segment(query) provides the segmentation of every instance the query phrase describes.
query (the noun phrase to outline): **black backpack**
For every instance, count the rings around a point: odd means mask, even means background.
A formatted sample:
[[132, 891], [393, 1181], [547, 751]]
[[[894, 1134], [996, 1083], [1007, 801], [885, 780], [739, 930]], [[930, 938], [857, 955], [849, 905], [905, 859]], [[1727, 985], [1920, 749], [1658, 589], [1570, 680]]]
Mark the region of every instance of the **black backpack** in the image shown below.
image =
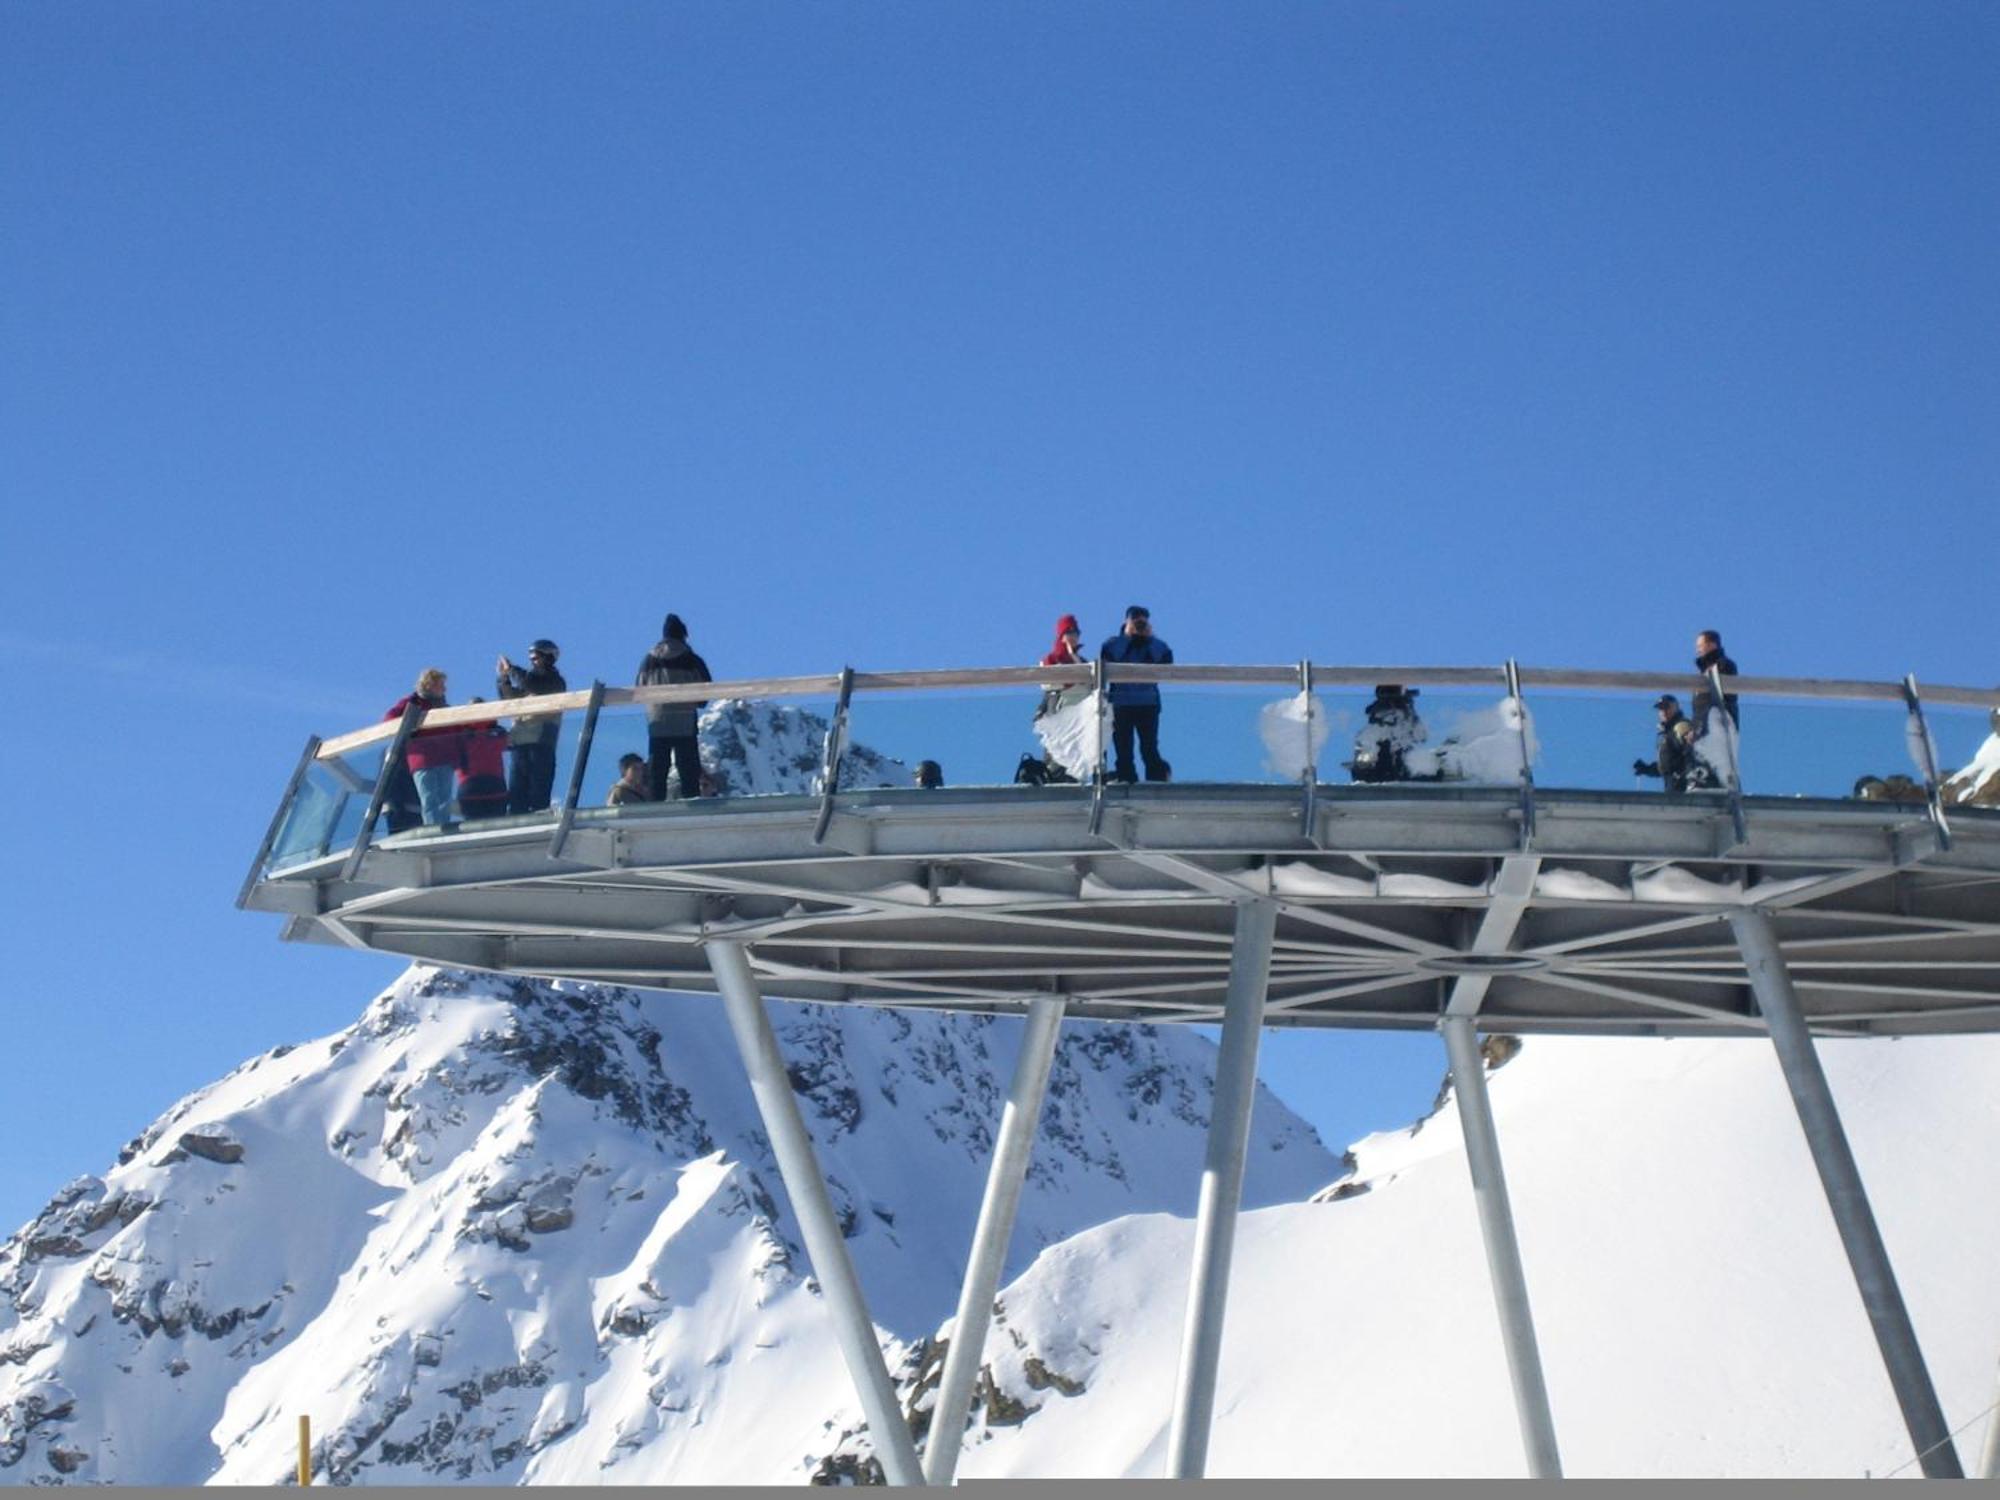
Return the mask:
[[1042, 759], [1031, 754], [1024, 753], [1021, 757], [1013, 778], [1015, 784], [1040, 786], [1046, 784], [1048, 777], [1047, 767]]

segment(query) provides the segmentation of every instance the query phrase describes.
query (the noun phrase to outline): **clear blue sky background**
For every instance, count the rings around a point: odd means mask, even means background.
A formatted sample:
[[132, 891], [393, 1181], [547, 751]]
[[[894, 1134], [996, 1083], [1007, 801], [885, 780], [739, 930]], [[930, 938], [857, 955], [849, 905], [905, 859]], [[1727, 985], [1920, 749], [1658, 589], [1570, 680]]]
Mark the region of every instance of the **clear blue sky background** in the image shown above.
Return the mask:
[[[724, 675], [1032, 660], [1066, 608], [1098, 635], [1141, 598], [1185, 661], [1498, 661], [1680, 668], [1693, 626], [1717, 622], [1751, 671], [1991, 682], [2000, 239], [2000, 25], [1989, 3], [1149, 3], [1110, 5], [22, 4], [0, 8], [0, 492], [6, 500], [6, 989], [0, 1117], [0, 1222], [15, 1224], [185, 1092], [263, 1048], [344, 1025], [394, 968], [364, 955], [280, 946], [274, 919], [231, 910], [236, 884], [304, 735], [372, 720], [431, 661], [471, 692], [496, 653], [553, 634], [573, 678], [623, 680], [671, 607]], [[1422, 1108], [1443, 1069], [1434, 1038], [1272, 1040], [1266, 1074], [1338, 1143]]]

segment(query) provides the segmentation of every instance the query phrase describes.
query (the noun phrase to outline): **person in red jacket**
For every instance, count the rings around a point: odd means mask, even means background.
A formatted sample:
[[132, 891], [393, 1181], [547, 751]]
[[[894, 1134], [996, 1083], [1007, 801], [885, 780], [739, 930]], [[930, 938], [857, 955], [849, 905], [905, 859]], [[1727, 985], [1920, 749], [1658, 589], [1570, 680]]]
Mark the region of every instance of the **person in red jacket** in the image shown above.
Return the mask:
[[[506, 758], [509, 739], [508, 731], [495, 720], [466, 727], [461, 736], [460, 760], [456, 780], [457, 799], [462, 818], [469, 820], [505, 815], [509, 809], [509, 790], [506, 778]], [[485, 701], [475, 697], [473, 703]]]
[[[405, 766], [415, 782], [423, 823], [441, 825], [450, 823], [455, 781], [459, 763], [461, 731], [451, 727], [430, 729], [418, 727], [407, 742], [404, 755]], [[434, 667], [425, 669], [417, 680], [414, 692], [395, 703], [384, 716], [385, 721], [400, 719], [413, 703], [427, 712], [447, 706], [445, 672]]]
[[1056, 624], [1056, 636], [1053, 649], [1041, 659], [1041, 665], [1048, 666], [1084, 663], [1085, 659], [1081, 650], [1082, 634], [1078, 620], [1073, 614], [1064, 614]]

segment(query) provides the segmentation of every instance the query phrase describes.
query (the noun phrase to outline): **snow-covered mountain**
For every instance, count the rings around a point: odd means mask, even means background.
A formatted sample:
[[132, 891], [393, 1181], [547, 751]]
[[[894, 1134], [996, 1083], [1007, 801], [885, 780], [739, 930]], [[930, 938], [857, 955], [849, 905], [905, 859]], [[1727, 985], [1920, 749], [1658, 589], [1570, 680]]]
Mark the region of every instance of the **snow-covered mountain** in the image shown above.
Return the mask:
[[[290, 1474], [296, 1416], [312, 1417], [324, 1477], [345, 1481], [799, 1482], [823, 1466], [868, 1466], [860, 1416], [719, 1005], [713, 1000], [413, 968], [345, 1032], [258, 1058], [184, 1100], [126, 1146], [106, 1172], [72, 1183], [0, 1250], [0, 1482], [277, 1482]], [[776, 1026], [874, 1315], [913, 1371], [955, 1298], [1014, 1053], [1019, 1023], [936, 1013], [773, 1005]], [[1195, 1033], [1074, 1023], [1066, 1029], [1020, 1215], [1011, 1269], [1090, 1225], [1134, 1211], [1190, 1211], [1198, 1185], [1214, 1049]], [[819, 774], [827, 721], [801, 708], [723, 700], [700, 718], [704, 765], [731, 792], [806, 792]], [[1260, 1098], [1249, 1191], [1263, 1203], [1302, 1198], [1340, 1170], [1309, 1128], [1268, 1096]], [[843, 756], [843, 785], [909, 785], [909, 768], [856, 744]]]
[[[803, 1481], [860, 1419], [720, 1010], [714, 1000], [413, 969], [343, 1033], [263, 1056], [183, 1101], [120, 1151], [115, 1167], [71, 1184], [0, 1250], [0, 1481], [277, 1482], [286, 1474], [296, 1415], [311, 1414], [329, 1478], [757, 1482]], [[915, 1012], [776, 1005], [778, 1030], [877, 1318], [908, 1346], [950, 1314], [1015, 1045], [1016, 1023]], [[1093, 1224], [1134, 1211], [1189, 1212], [1198, 1179], [1213, 1049], [1194, 1033], [1076, 1024], [1061, 1049], [1016, 1241], [1015, 1264]], [[1252, 1154], [1252, 1194], [1263, 1203], [1303, 1197], [1339, 1169], [1305, 1126], [1266, 1096]]]
[[1991, 806], [2000, 805], [2000, 710], [1995, 710], [1993, 717], [1994, 731], [1981, 745], [1972, 762], [1947, 778], [1942, 788], [1943, 801], [1951, 803]]
[[[1755, 1040], [1536, 1039], [1492, 1074], [1492, 1091], [1565, 1468], [1570, 1475], [1827, 1476], [1914, 1472], [1912, 1453], [1771, 1048]], [[1372, 1137], [1355, 1147], [1350, 1177], [1317, 1201], [1246, 1213], [1237, 1245], [1209, 1474], [1244, 1476], [1521, 1476], [1525, 1470], [1453, 1102], [1414, 1130]], [[2000, 1278], [1993, 1274], [2000, 1191], [2000, 1036], [1821, 1043], [1826, 1066], [1949, 1422], [1969, 1471], [1986, 1441], [2000, 1349]], [[1183, 1305], [1156, 1290], [1183, 1278], [1193, 1234], [1187, 1217], [1144, 1213], [1097, 1227], [1051, 1249], [1001, 1295], [1005, 1335], [988, 1346], [1003, 1387], [1020, 1389], [1029, 1359], [1049, 1374], [1025, 1413], [970, 1437], [961, 1476], [1160, 1474]]]

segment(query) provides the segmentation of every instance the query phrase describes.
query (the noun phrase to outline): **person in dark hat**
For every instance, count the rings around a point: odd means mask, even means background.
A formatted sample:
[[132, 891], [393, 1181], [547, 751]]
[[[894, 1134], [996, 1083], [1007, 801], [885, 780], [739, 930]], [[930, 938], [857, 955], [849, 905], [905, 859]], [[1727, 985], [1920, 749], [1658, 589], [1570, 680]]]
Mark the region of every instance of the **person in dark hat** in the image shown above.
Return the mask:
[[[703, 702], [647, 703], [651, 791], [653, 800], [667, 800], [669, 768], [677, 771], [680, 798], [693, 798], [702, 794], [702, 773], [699, 753], [698, 718]], [[635, 681], [639, 688], [713, 681], [707, 664], [688, 644], [688, 627], [678, 614], [668, 613], [662, 625], [662, 638], [642, 661]]]
[[[506, 811], [512, 815], [547, 809], [551, 804], [561, 714], [517, 716], [507, 737], [508, 789]], [[501, 699], [551, 695], [568, 691], [566, 681], [556, 666], [560, 651], [555, 642], [543, 637], [531, 643], [527, 668], [516, 665], [504, 654], [498, 659], [496, 689]]]
[[925, 759], [920, 761], [915, 769], [915, 780], [917, 787], [924, 789], [938, 789], [944, 786], [943, 774], [940, 763], [932, 759]]
[[1667, 794], [1674, 795], [1712, 784], [1709, 769], [1694, 755], [1694, 744], [1697, 737], [1693, 723], [1683, 714], [1677, 697], [1664, 693], [1655, 702], [1658, 719], [1655, 759], [1651, 762], [1635, 760], [1632, 767], [1635, 775], [1662, 779]]
[[[1157, 735], [1162, 701], [1157, 683], [1112, 682], [1107, 692], [1113, 715], [1112, 729], [1114, 757], [1113, 779], [1128, 783], [1138, 780], [1133, 763], [1133, 743], [1136, 736], [1147, 782], [1170, 780], [1172, 767], [1159, 753]], [[1120, 633], [1108, 639], [1100, 649], [1100, 659], [1112, 664], [1165, 665], [1175, 661], [1171, 648], [1153, 633], [1148, 608], [1135, 604], [1127, 608]]]

